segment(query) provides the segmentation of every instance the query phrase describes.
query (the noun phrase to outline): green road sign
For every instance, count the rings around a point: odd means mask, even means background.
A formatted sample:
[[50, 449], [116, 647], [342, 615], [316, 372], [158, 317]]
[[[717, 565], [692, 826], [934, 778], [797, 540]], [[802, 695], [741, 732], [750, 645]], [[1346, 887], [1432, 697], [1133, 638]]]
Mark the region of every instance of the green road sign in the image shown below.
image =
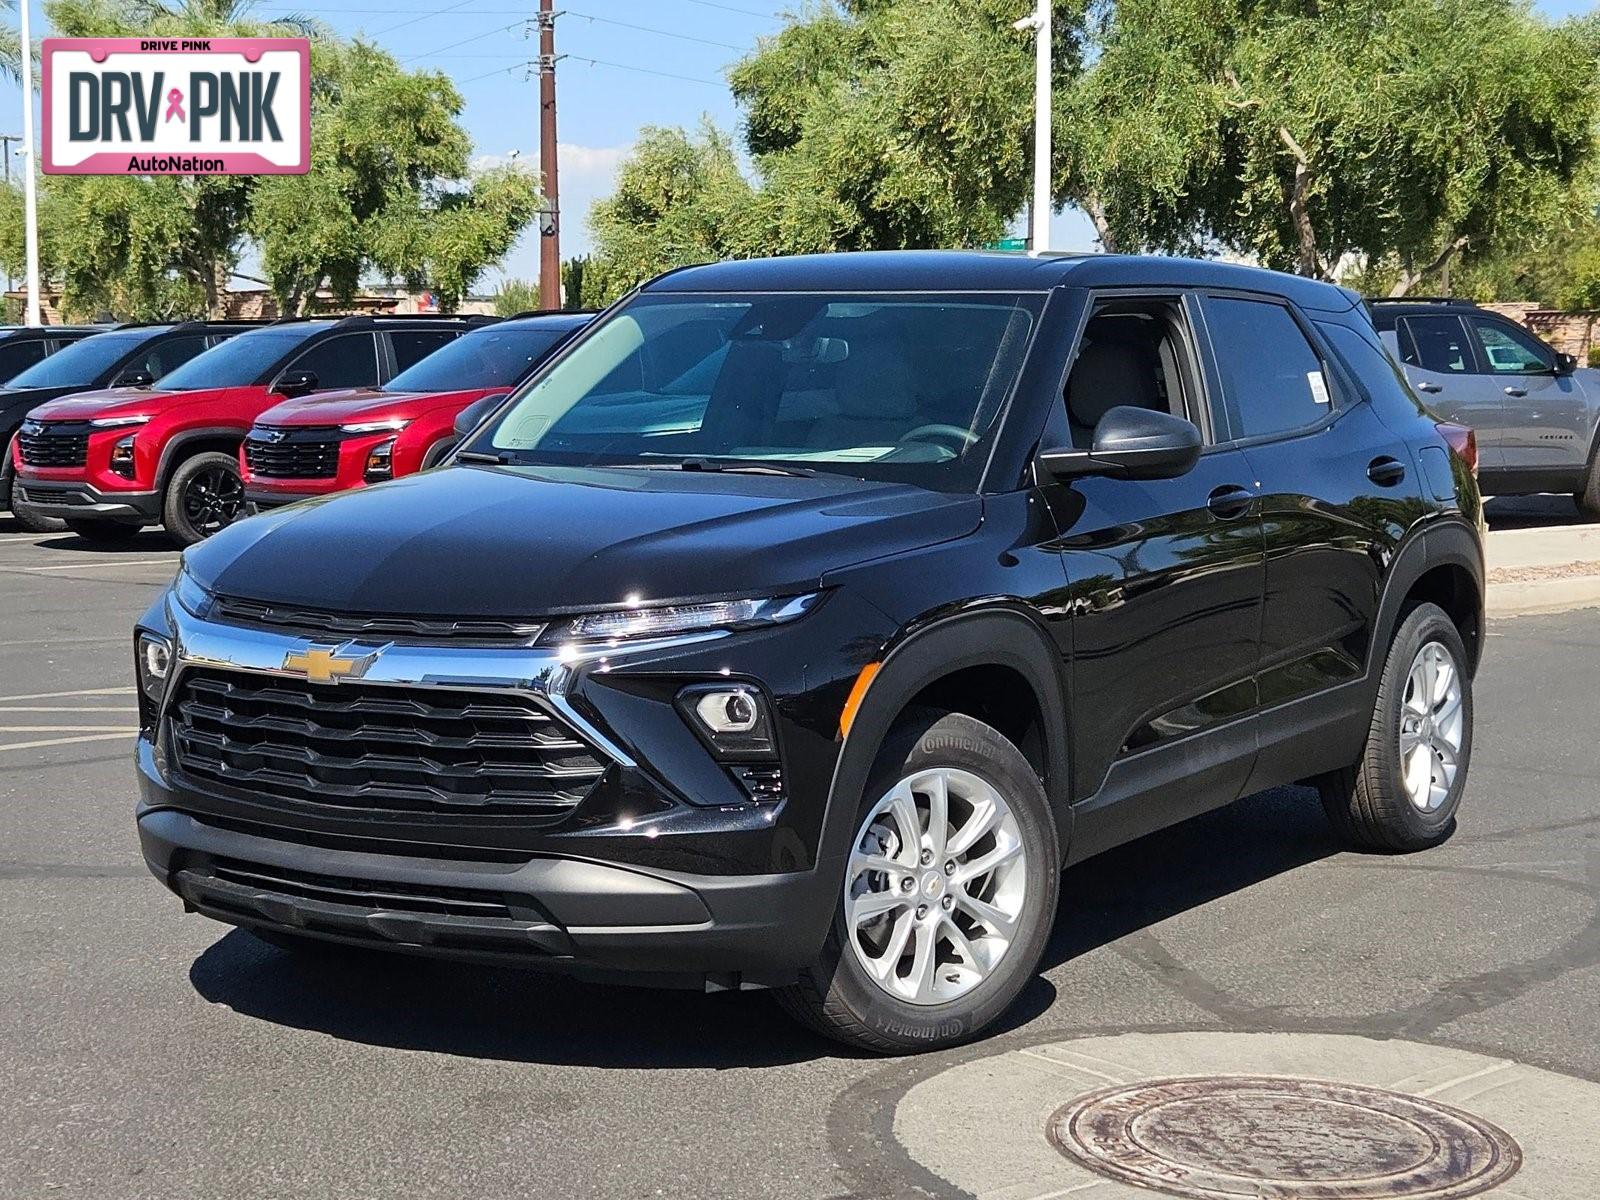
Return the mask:
[[1024, 237], [1007, 237], [985, 245], [984, 249], [1015, 252], [1025, 252], [1028, 248], [1028, 239]]

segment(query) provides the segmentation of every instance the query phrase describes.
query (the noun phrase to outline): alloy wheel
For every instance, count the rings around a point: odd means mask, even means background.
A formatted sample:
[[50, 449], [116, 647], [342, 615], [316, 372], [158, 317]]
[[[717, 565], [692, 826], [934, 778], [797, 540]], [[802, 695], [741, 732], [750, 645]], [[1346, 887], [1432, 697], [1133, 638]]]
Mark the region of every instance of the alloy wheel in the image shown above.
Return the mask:
[[979, 776], [959, 769], [935, 767], [900, 779], [871, 809], [857, 832], [845, 877], [845, 924], [852, 951], [870, 979], [893, 998], [917, 1005], [941, 1004], [961, 997], [991, 975], [1018, 935], [1026, 884], [1026, 857], [1018, 820], [1002, 795]]
[[1448, 649], [1437, 641], [1428, 641], [1418, 650], [1408, 674], [1400, 721], [1399, 740], [1401, 778], [1409, 800], [1420, 811], [1431, 812], [1442, 806], [1449, 795], [1458, 770], [1465, 727], [1462, 678]]
[[184, 490], [183, 501], [185, 515], [195, 531], [203, 536], [213, 534], [237, 519], [243, 502], [242, 482], [237, 474], [219, 465], [198, 472], [188, 482]]

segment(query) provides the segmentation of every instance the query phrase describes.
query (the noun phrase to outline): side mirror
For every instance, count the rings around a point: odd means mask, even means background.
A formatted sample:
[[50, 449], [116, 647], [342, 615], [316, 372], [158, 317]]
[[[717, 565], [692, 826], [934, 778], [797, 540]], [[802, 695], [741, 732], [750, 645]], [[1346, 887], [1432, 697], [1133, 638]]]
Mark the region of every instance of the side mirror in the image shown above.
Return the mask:
[[456, 415], [453, 426], [456, 435], [463, 438], [477, 428], [505, 399], [509, 393], [497, 393], [483, 397], [466, 406]]
[[1555, 376], [1567, 376], [1573, 374], [1577, 368], [1578, 362], [1575, 356], [1568, 353], [1558, 352], [1556, 356]]
[[111, 387], [147, 387], [154, 383], [155, 377], [150, 371], [140, 368], [135, 368], [124, 372], [113, 380]]
[[1201, 449], [1201, 434], [1193, 423], [1165, 412], [1129, 406], [1118, 406], [1107, 411], [1095, 427], [1091, 450], [1061, 449], [1042, 452], [1037, 459], [1046, 473], [1059, 480], [1092, 475], [1106, 475], [1129, 479], [1160, 479], [1181, 476], [1194, 467]]
[[318, 390], [319, 380], [315, 372], [300, 369], [287, 371], [280, 375], [272, 389], [275, 393], [290, 397], [306, 394]]

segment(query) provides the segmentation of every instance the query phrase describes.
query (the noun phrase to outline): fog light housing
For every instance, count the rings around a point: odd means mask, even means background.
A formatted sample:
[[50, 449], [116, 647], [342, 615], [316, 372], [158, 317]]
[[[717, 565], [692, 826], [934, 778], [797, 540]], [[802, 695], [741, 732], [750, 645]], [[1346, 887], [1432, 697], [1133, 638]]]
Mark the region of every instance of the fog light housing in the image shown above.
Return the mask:
[[369, 450], [364, 467], [364, 479], [368, 482], [376, 482], [392, 478], [392, 457], [395, 441], [392, 438]]
[[735, 682], [720, 682], [687, 686], [678, 695], [677, 704], [680, 711], [717, 757], [728, 760], [773, 759], [776, 754], [767, 702], [760, 689], [751, 684]]
[[153, 705], [159, 705], [170, 675], [172, 666], [172, 646], [168, 640], [155, 634], [140, 631], [136, 640], [136, 674], [141, 695]]
[[112, 447], [109, 465], [112, 472], [131, 480], [135, 477], [134, 448], [135, 434], [129, 434], [118, 440]]

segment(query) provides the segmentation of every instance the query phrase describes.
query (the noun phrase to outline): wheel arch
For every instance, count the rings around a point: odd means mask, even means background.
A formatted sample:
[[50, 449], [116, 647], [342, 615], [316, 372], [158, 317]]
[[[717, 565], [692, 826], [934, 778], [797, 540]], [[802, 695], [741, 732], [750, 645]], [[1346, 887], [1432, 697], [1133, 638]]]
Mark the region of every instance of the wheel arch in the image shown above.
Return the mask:
[[1035, 617], [1010, 604], [935, 619], [894, 641], [866, 689], [846, 732], [831, 784], [823, 854], [844, 853], [857, 806], [886, 737], [909, 709], [932, 707], [963, 713], [994, 727], [1015, 744], [1038, 773], [1054, 814], [1063, 854], [1069, 841], [1071, 823], [1068, 720], [1064, 674], [1059, 650]]
[[162, 448], [159, 456], [155, 484], [156, 491], [164, 490], [173, 472], [182, 461], [196, 454], [212, 451], [237, 455], [247, 431], [236, 427], [211, 427], [184, 431], [171, 437]]
[[1376, 635], [1368, 648], [1367, 678], [1377, 680], [1388, 648], [1404, 616], [1419, 603], [1433, 602], [1446, 611], [1461, 634], [1469, 655], [1471, 672], [1475, 673], [1482, 655], [1485, 614], [1485, 581], [1482, 543], [1479, 533], [1463, 519], [1450, 519], [1424, 527], [1402, 544], [1389, 573], [1380, 607]]

